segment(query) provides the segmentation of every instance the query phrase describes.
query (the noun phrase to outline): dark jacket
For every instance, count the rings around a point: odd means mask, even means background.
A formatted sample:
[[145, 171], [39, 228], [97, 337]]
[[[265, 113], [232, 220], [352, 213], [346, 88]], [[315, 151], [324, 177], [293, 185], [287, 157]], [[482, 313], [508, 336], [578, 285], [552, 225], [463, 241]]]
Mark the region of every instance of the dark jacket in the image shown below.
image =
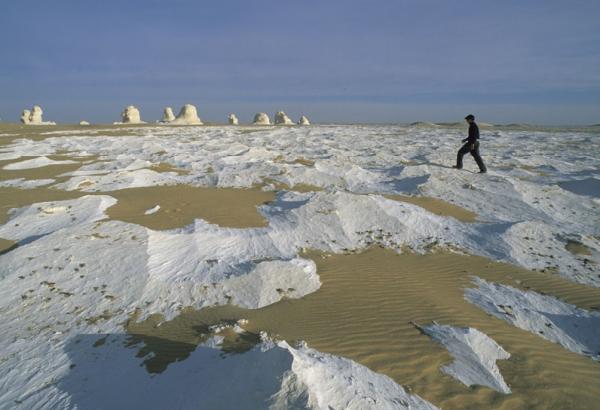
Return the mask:
[[479, 133], [479, 129], [476, 123], [472, 122], [469, 127], [467, 141], [470, 144], [474, 144], [480, 137]]

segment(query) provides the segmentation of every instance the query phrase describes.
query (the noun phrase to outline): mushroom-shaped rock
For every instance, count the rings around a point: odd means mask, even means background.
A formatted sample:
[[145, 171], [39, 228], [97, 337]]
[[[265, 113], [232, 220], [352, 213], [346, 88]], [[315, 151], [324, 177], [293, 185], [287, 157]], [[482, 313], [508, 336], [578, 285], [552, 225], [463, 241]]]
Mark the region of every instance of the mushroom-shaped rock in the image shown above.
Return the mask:
[[298, 123], [298, 125], [310, 125], [310, 122], [306, 116], [302, 115], [299, 120]]
[[34, 105], [31, 112], [30, 117], [30, 123], [33, 124], [42, 124], [43, 122], [43, 111], [41, 107], [37, 105]]
[[24, 109], [20, 118], [20, 119], [23, 124], [29, 124], [30, 122], [30, 118], [31, 114], [30, 110]]
[[239, 123], [239, 121], [236, 115], [232, 113], [233, 114], [230, 114], [228, 118], [230, 126], [231, 125], [238, 125]]
[[270, 120], [267, 114], [263, 112], [259, 113], [257, 113], [254, 118], [253, 124], [256, 125], [270, 125]]
[[36, 105], [30, 110], [24, 110], [21, 116], [21, 120], [24, 124], [33, 125], [56, 125], [55, 122], [48, 121], [44, 122], [42, 117], [43, 115], [43, 111], [41, 107]]
[[79, 122], [79, 125], [82, 126], [86, 126], [90, 125], [90, 123], [84, 120], [83, 120]]
[[163, 115], [161, 122], [171, 122], [176, 119], [175, 118], [174, 112], [170, 106], [164, 108]]
[[201, 120], [197, 114], [197, 110], [195, 106], [191, 104], [185, 104], [181, 109], [176, 119], [170, 122], [173, 124], [192, 125], [196, 124], [201, 125], [203, 124]]
[[292, 120], [282, 111], [280, 111], [275, 114], [274, 123], [277, 125], [292, 125], [294, 124]]
[[140, 113], [138, 109], [134, 106], [131, 105], [126, 107], [123, 111], [121, 115], [122, 117], [122, 122], [120, 123], [127, 124], [139, 124], [144, 123], [141, 119]]

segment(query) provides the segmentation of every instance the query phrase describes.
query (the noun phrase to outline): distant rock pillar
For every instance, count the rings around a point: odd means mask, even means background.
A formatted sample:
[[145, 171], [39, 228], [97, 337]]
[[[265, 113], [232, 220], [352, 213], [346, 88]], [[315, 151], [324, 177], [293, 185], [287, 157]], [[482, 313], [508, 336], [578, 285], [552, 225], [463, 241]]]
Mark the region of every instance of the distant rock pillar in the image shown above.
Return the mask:
[[30, 110], [25, 109], [22, 113], [20, 119], [23, 124], [30, 124], [30, 120], [31, 114]]
[[280, 111], [275, 114], [274, 123], [277, 125], [292, 125], [294, 124], [292, 120], [287, 116], [285, 112], [281, 111]]
[[162, 122], [170, 122], [174, 120], [175, 120], [175, 116], [173, 110], [170, 106], [168, 106], [164, 108]]
[[253, 124], [256, 125], [271, 125], [270, 120], [267, 114], [263, 112], [259, 113], [257, 113], [254, 118]]
[[306, 116], [302, 115], [299, 120], [298, 123], [298, 125], [306, 125], [304, 126], [310, 125], [310, 122]]
[[203, 123], [199, 117], [198, 118], [197, 110], [195, 106], [191, 104], [185, 104], [181, 109], [176, 119], [170, 122], [174, 124], [189, 125], [202, 125]]
[[131, 105], [126, 107], [123, 111], [121, 115], [122, 117], [122, 123], [127, 124], [140, 124], [144, 122], [141, 119], [140, 112], [135, 106]]

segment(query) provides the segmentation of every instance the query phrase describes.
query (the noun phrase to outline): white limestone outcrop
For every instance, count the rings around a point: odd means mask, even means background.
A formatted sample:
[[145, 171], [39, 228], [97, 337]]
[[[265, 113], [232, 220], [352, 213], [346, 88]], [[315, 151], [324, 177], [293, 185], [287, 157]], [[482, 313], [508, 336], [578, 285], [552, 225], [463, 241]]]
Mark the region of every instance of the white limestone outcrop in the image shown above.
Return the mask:
[[31, 114], [30, 110], [25, 109], [22, 113], [20, 119], [23, 124], [29, 124], [30, 122], [30, 118]]
[[138, 108], [132, 105], [125, 107], [121, 114], [122, 120], [121, 122], [116, 122], [113, 124], [141, 124], [146, 123], [141, 120], [140, 112]]
[[43, 123], [43, 111], [40, 106], [36, 105], [32, 109], [30, 117], [30, 123], [35, 124], [39, 124]]
[[280, 111], [275, 114], [274, 121], [275, 125], [294, 125], [294, 122], [288, 117], [284, 111]]
[[253, 125], [271, 125], [269, 117], [266, 113], [262, 112], [261, 113], [257, 113], [254, 118]]
[[43, 121], [43, 111], [41, 107], [37, 105], [34, 105], [31, 111], [26, 109], [23, 111], [20, 119], [23, 124], [30, 125], [56, 125], [56, 123], [51, 121]]
[[229, 115], [228, 120], [230, 125], [239, 125], [239, 121], [236, 115], [232, 113], [232, 114]]
[[298, 125], [310, 125], [310, 121], [309, 120], [306, 116], [302, 115], [299, 120], [298, 123]]
[[165, 123], [174, 121], [176, 118], [173, 111], [172, 107], [168, 106], [164, 108], [163, 115], [161, 122]]
[[181, 109], [178, 115], [175, 119], [170, 122], [171, 124], [184, 125], [202, 125], [203, 123], [199, 117], [198, 118], [197, 110], [195, 106], [191, 104], [185, 104]]

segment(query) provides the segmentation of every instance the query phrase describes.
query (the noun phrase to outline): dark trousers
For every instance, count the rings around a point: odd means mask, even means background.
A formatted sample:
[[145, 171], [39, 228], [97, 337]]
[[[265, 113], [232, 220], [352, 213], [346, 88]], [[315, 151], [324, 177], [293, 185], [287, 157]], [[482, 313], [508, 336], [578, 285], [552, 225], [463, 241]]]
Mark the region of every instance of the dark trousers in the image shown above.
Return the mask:
[[[480, 155], [479, 150], [479, 142], [477, 141], [473, 144], [468, 142], [462, 146], [459, 150], [457, 154], [457, 160], [456, 167], [460, 169], [463, 167], [463, 156], [468, 153], [472, 155], [476, 162], [479, 167], [480, 171], [486, 172], [486, 168]], [[473, 149], [470, 147], [473, 146]]]

